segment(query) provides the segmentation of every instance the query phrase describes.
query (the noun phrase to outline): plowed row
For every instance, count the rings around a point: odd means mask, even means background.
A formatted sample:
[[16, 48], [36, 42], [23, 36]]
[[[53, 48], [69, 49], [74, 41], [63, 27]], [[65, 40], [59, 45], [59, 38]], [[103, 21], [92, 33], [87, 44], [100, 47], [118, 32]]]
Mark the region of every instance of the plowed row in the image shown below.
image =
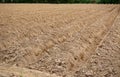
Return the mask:
[[82, 77], [86, 76], [97, 77], [119, 77], [120, 75], [120, 12], [116, 19], [111, 29], [107, 34], [104, 39], [103, 39], [98, 47], [95, 51], [95, 52], [87, 62], [81, 67], [79, 68], [81, 69], [77, 69], [79, 70], [75, 72], [74, 77]]
[[[31, 4], [17, 4], [19, 5], [11, 4], [0, 4], [0, 66], [6, 65], [9, 66], [14, 66], [22, 68], [24, 68], [46, 72], [51, 74], [55, 74], [59, 76], [66, 77], [84, 77], [89, 76], [85, 74], [87, 73], [81, 72], [87, 64], [87, 62], [89, 66], [89, 60], [91, 60], [91, 56], [97, 52], [102, 52], [103, 51], [99, 51], [99, 47], [97, 46], [104, 47], [99, 45], [102, 43], [106, 38], [107, 40], [106, 35], [108, 37], [108, 41], [112, 39], [112, 37], [109, 33], [115, 34], [114, 30], [120, 31], [115, 27], [119, 27], [119, 23], [118, 25], [113, 25], [113, 23], [115, 24], [119, 22], [114, 20], [119, 20], [119, 16], [118, 15], [120, 10], [120, 6], [118, 5], [101, 5], [93, 4], [85, 5], [87, 4], [75, 5], [68, 5], [70, 4], [64, 5], [65, 4], [60, 5], [40, 4], [35, 4], [37, 5]], [[92, 77], [99, 74], [95, 74], [93, 75], [89, 75]], [[112, 28], [116, 28], [115, 29], [111, 31]], [[117, 50], [120, 51], [120, 49]], [[110, 48], [112, 47], [107, 47]]]

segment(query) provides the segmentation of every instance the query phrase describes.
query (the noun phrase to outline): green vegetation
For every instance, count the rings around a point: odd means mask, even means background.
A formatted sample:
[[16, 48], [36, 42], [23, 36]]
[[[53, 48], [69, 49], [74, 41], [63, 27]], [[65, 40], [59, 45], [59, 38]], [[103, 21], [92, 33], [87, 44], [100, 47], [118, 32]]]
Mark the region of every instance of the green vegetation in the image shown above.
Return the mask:
[[120, 0], [0, 0], [1, 3], [114, 3], [119, 4], [120, 2]]

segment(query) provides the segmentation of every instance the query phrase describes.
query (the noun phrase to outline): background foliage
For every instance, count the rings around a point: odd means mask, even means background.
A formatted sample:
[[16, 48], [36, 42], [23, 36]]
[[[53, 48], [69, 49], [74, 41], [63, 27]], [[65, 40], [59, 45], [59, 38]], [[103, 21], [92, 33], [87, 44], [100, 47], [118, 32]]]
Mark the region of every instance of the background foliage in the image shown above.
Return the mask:
[[118, 3], [116, 4], [120, 3], [120, 0], [0, 0], [0, 3]]

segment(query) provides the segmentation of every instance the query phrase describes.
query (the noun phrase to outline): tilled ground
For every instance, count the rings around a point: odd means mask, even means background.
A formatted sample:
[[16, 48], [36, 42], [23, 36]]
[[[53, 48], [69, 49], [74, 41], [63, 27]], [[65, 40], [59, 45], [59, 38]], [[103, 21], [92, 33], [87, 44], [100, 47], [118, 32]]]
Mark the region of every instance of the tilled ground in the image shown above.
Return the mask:
[[[71, 4], [73, 5], [67, 4], [54, 5], [48, 4], [0, 4], [0, 67], [0, 76], [10, 77], [9, 73], [8, 72], [6, 68], [11, 67], [16, 67], [8, 69], [13, 71], [16, 75], [15, 71], [19, 73], [20, 72], [15, 69], [17, 68], [21, 70], [21, 68], [25, 68], [22, 70], [27, 70], [27, 74], [31, 72], [29, 70], [36, 72], [35, 70], [37, 70], [39, 76], [32, 75], [31, 77], [54, 77], [52, 76], [48, 76], [46, 75], [42, 76], [41, 72], [45, 72], [51, 74], [55, 74], [59, 76], [66, 77], [119, 77], [120, 75], [120, 27], [120, 14], [119, 16], [120, 10], [120, 5], [107, 5], [99, 4], [101, 5], [93, 4], [87, 4], [89, 5], [83, 4]], [[28, 75], [23, 75], [26, 76], [30, 76]], [[18, 73], [16, 76], [17, 77]]]

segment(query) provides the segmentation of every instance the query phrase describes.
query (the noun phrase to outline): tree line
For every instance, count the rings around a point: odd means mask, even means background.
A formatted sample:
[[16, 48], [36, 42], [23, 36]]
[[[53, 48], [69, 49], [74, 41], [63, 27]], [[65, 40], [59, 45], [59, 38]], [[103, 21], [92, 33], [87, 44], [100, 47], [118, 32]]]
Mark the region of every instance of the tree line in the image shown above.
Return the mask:
[[120, 3], [120, 0], [0, 0], [0, 3], [118, 3], [116, 4]]

